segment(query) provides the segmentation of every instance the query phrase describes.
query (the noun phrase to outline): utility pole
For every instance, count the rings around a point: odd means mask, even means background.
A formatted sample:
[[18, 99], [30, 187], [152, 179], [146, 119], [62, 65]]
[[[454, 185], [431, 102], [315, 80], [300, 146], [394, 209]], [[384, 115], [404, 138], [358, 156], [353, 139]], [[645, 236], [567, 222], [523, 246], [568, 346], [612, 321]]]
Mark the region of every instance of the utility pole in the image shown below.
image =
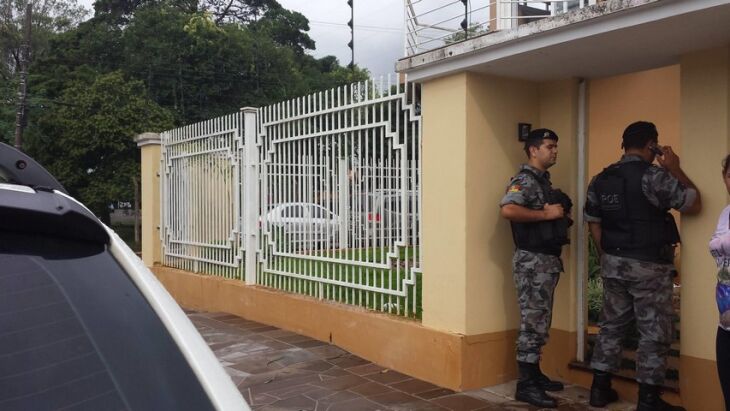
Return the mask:
[[354, 70], [355, 65], [354, 64], [354, 0], [347, 0], [347, 4], [351, 7], [351, 18], [348, 24], [351, 30], [351, 39], [347, 46], [351, 49], [351, 61], [349, 66], [351, 70], [355, 71]]
[[18, 150], [22, 150], [22, 142], [23, 130], [27, 122], [27, 109], [26, 105], [27, 89], [27, 80], [30, 49], [31, 32], [32, 5], [30, 0], [29, 0], [26, 6], [24, 24], [24, 37], [20, 52], [20, 81], [18, 93], [18, 99], [16, 117], [15, 146]]

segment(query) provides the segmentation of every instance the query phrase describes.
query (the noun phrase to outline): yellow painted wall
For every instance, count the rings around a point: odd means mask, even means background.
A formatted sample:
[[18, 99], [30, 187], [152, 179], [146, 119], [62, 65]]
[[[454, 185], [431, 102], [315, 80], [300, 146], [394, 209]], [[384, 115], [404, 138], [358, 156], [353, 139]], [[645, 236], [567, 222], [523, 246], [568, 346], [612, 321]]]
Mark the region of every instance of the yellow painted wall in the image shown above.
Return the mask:
[[465, 331], [468, 335], [516, 329], [518, 325], [517, 301], [511, 269], [511, 261], [514, 247], [509, 223], [500, 216], [498, 204], [511, 177], [516, 171], [519, 164], [527, 160], [521, 144], [517, 140], [517, 123], [523, 122], [539, 124], [538, 88], [535, 83], [469, 73], [468, 78], [466, 161], [461, 167], [466, 167], [466, 266], [467, 326]]
[[[438, 329], [472, 335], [513, 330], [518, 327], [518, 308], [511, 269], [511, 261], [514, 249], [509, 223], [500, 216], [498, 204], [511, 177], [526, 160], [522, 143], [517, 141], [517, 123], [529, 122], [535, 127], [550, 127], [561, 136], [559, 162], [551, 171], [556, 185], [575, 198], [576, 192], [576, 166], [577, 82], [573, 80], [541, 84], [472, 73], [466, 73], [425, 83], [423, 87], [424, 135], [423, 203], [424, 251], [424, 325]], [[556, 293], [556, 310], [553, 326], [568, 331], [575, 330], [575, 268], [570, 259], [572, 252], [566, 248], [566, 268]]]
[[651, 121], [656, 124], [659, 134], [659, 142], [663, 145], [671, 145], [681, 157], [680, 130], [680, 95], [679, 82], [680, 71], [679, 64], [657, 69], [606, 78], [590, 80], [588, 88], [588, 167], [589, 178], [596, 175], [604, 168], [619, 159], [622, 153], [621, 138], [623, 131], [630, 123], [641, 120]]
[[[161, 244], [159, 231], [160, 223], [160, 182], [159, 173], [160, 169], [161, 147], [159, 143], [147, 144], [141, 146], [141, 205], [142, 227], [141, 239], [142, 241], [142, 258], [146, 266], [151, 266], [161, 261]], [[140, 136], [152, 135], [152, 133], [147, 133]]]
[[[576, 222], [578, 213], [582, 208], [577, 202], [577, 183], [578, 163], [577, 140], [578, 106], [578, 80], [565, 80], [543, 83], [539, 86], [540, 106], [540, 126], [549, 128], [555, 131], [559, 136], [558, 149], [558, 163], [550, 169], [552, 182], [555, 187], [561, 189], [573, 199], [574, 205], [572, 212], [572, 217]], [[570, 245], [564, 247], [562, 256], [565, 270], [562, 274], [555, 293], [552, 328], [568, 331], [576, 331], [576, 316], [578, 311], [576, 307], [576, 263], [575, 259], [577, 243], [575, 240], [578, 227], [574, 225], [571, 230], [570, 236], [573, 240]]]
[[681, 354], [708, 359], [714, 359], [714, 338], [718, 320], [714, 297], [716, 277], [716, 267], [708, 252], [707, 245], [721, 211], [728, 203], [728, 196], [721, 178], [720, 162], [730, 150], [730, 52], [727, 48], [688, 55], [682, 58], [681, 92], [682, 96], [681, 128], [683, 148], [682, 167], [702, 192], [703, 212], [696, 216], [684, 216], [682, 228], [683, 243], [682, 266], [684, 273], [682, 296], [682, 345]]
[[423, 324], [433, 329], [466, 334], [466, 295], [467, 284], [464, 274], [466, 270], [466, 181], [464, 164], [466, 159], [466, 100], [467, 74], [461, 74], [425, 83], [422, 88], [423, 148], [423, 164], [433, 164], [422, 169], [423, 289]]

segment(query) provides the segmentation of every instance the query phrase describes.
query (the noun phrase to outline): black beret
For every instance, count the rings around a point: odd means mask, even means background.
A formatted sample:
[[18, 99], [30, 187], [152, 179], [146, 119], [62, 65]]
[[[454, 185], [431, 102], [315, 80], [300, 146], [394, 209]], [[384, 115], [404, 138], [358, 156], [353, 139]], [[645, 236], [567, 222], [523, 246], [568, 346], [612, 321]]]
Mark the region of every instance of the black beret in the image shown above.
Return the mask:
[[532, 130], [529, 134], [527, 138], [528, 141], [537, 140], [549, 139], [553, 140], [558, 141], [558, 137], [556, 133], [550, 129], [542, 128]]
[[653, 123], [645, 121], [638, 121], [633, 123], [626, 127], [623, 134], [622, 139], [625, 140], [630, 137], [636, 135], [648, 135], [653, 137], [657, 137], [658, 133], [656, 127]]

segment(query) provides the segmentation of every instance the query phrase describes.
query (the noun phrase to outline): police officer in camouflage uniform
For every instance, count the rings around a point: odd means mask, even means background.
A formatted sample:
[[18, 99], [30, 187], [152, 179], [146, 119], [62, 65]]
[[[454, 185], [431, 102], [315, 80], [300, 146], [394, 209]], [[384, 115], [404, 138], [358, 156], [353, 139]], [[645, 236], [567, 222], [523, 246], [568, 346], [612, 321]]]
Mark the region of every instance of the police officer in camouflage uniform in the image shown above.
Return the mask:
[[[675, 269], [673, 264], [674, 248], [680, 239], [675, 222], [668, 210], [672, 208], [684, 213], [698, 213], [701, 208], [700, 194], [696, 187], [680, 168], [678, 157], [669, 146], [658, 146], [658, 133], [653, 123], [637, 122], [628, 126], [623, 134], [623, 148], [625, 152], [620, 161], [606, 168], [592, 180], [588, 188], [585, 217], [595, 244], [599, 245], [604, 295], [599, 334], [591, 362], [594, 374], [590, 397], [590, 405], [602, 407], [618, 399], [616, 391], [611, 388], [611, 374], [619, 368], [622, 350], [622, 341], [628, 326], [634, 318], [640, 335], [636, 361], [636, 378], [640, 385], [637, 411], [662, 410], [684, 410], [661, 400], [659, 388], [664, 382], [667, 355], [673, 338], [673, 308], [671, 302]], [[660, 166], [651, 165], [656, 158]]]
[[558, 135], [548, 129], [538, 129], [531, 132], [525, 142], [524, 149], [528, 157], [528, 163], [520, 166], [520, 170], [512, 179], [500, 204], [502, 216], [510, 221], [516, 248], [513, 258], [513, 275], [517, 291], [520, 310], [520, 327], [517, 342], [517, 360], [520, 376], [517, 384], [516, 399], [541, 407], [556, 408], [557, 402], [544, 391], [562, 391], [563, 383], [552, 381], [541, 372], [539, 365], [541, 349], [547, 341], [551, 323], [554, 291], [563, 267], [560, 257], [562, 246], [568, 242], [567, 236], [568, 228], [572, 221], [568, 218], [572, 204], [567, 196], [558, 190], [552, 189], [548, 169], [556, 163]]

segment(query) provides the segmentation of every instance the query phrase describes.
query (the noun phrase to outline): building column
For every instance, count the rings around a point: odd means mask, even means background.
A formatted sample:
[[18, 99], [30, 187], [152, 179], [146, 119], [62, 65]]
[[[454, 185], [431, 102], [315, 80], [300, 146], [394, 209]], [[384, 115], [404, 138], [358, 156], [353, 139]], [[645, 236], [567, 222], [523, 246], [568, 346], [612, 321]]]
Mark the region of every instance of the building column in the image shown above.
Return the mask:
[[161, 152], [161, 142], [159, 134], [149, 132], [138, 135], [134, 139], [141, 151], [141, 184], [142, 248], [142, 261], [149, 267], [161, 262], [160, 214], [160, 174]]
[[682, 283], [681, 307], [680, 390], [683, 405], [688, 409], [721, 409], [723, 403], [717, 375], [715, 357], [715, 340], [718, 324], [718, 313], [714, 297], [717, 270], [714, 260], [709, 256], [708, 243], [721, 211], [728, 203], [728, 196], [721, 177], [721, 161], [730, 151], [730, 46], [681, 56], [681, 119], [682, 167], [702, 193], [703, 211], [695, 216], [683, 216], [681, 230], [682, 240], [681, 261]]
[[[546, 89], [546, 94], [561, 104], [561, 111], [541, 107], [540, 85], [527, 81], [468, 73], [462, 73], [424, 83], [422, 96], [423, 116], [423, 278], [423, 324], [428, 327], [464, 335], [459, 365], [462, 389], [470, 389], [504, 382], [516, 376], [515, 343], [519, 321], [519, 314], [511, 268], [514, 247], [509, 222], [501, 218], [499, 204], [511, 177], [526, 159], [522, 144], [518, 140], [518, 123], [531, 123], [533, 127], [550, 127], [563, 134], [568, 147], [574, 134], [573, 107], [564, 107], [563, 103], [574, 101], [574, 84], [566, 91], [559, 85]], [[554, 125], [541, 121], [541, 111]], [[565, 293], [572, 293], [571, 287], [565, 287]], [[575, 187], [574, 182], [566, 192], [571, 192]], [[564, 131], [563, 124], [570, 124]]]

